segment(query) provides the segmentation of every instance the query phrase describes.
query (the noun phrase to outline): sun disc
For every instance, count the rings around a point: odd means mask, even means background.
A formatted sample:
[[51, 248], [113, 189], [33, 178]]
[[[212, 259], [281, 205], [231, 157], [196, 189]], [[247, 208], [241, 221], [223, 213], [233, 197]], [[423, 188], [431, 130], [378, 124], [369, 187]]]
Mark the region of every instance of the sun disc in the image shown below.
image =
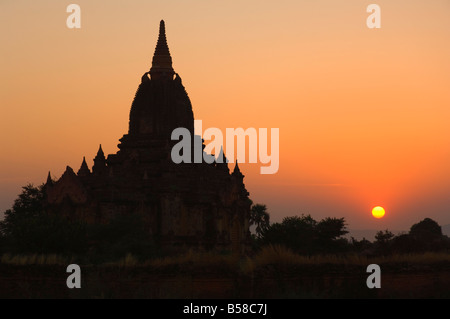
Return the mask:
[[385, 211], [383, 207], [379, 206], [372, 208], [372, 215], [376, 218], [380, 218], [384, 217], [385, 213]]

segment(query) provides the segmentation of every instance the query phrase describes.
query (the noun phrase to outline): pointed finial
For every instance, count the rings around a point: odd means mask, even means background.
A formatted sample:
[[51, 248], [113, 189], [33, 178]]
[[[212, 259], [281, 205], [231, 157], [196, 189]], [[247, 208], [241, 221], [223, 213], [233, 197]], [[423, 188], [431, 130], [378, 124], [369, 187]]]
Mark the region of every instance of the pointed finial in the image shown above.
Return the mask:
[[102, 148], [101, 144], [100, 144], [98, 152], [95, 158], [94, 159], [94, 164], [92, 169], [92, 173], [94, 173], [94, 175], [103, 174], [106, 169], [107, 163], [106, 164], [106, 159], [103, 151]]
[[101, 155], [99, 156], [104, 156], [104, 152], [103, 152], [101, 144], [100, 143], [99, 148], [97, 155], [97, 156]]
[[223, 148], [222, 146], [221, 149], [219, 153], [218, 157], [216, 161], [217, 165], [216, 166], [222, 170], [223, 170], [229, 173], [228, 162], [229, 162], [224, 153]]
[[236, 160], [234, 170], [233, 172], [240, 173], [240, 169], [239, 168], [237, 158]]
[[46, 183], [46, 185], [49, 185], [47, 186], [53, 185], [53, 181], [51, 177], [51, 172], [49, 171]]
[[161, 20], [160, 22], [158, 39], [157, 46], [155, 50], [155, 56], [156, 54], [161, 55], [170, 55], [169, 49], [168, 48], [165, 30], [165, 24], [164, 20]]
[[70, 166], [66, 166], [66, 169], [64, 173], [63, 172], [63, 176], [75, 175], [74, 171], [73, 170]]
[[77, 173], [78, 176], [86, 176], [90, 174], [91, 173], [86, 162], [85, 157], [83, 157], [83, 160], [80, 168]]
[[241, 178], [239, 179], [243, 179], [244, 175], [241, 172], [238, 165], [238, 161], [236, 159], [236, 162], [232, 175]]
[[95, 158], [94, 157], [94, 162], [99, 161], [99, 160], [103, 162], [104, 160], [105, 162], [106, 158], [102, 149], [102, 147], [100, 143], [99, 149]]
[[218, 158], [218, 163], [228, 163], [227, 157], [226, 159], [223, 149], [223, 146], [221, 146], [221, 147], [217, 160]]
[[153, 58], [152, 62], [152, 66], [150, 70], [151, 80], [159, 79], [168, 79], [172, 80], [175, 72], [172, 67], [172, 60], [169, 49], [167, 43], [165, 31], [165, 25], [164, 20], [160, 20], [159, 34], [158, 39]]

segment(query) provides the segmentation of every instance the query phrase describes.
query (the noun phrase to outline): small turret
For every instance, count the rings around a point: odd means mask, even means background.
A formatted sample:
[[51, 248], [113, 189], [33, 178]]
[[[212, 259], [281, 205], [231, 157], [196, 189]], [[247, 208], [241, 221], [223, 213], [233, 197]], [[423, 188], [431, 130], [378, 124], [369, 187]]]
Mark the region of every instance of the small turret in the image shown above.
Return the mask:
[[150, 79], [148, 75], [149, 75], [149, 72], [145, 72], [141, 79], [142, 84], [143, 83], [149, 81], [150, 81]]
[[107, 166], [106, 165], [106, 159], [100, 143], [99, 149], [95, 158], [94, 159], [94, 163], [92, 171], [94, 175], [103, 175], [106, 171]]
[[83, 157], [83, 161], [80, 168], [77, 173], [78, 176], [83, 177], [89, 176], [91, 172], [90, 171], [88, 167], [86, 162], [85, 157]]
[[235, 165], [232, 175], [238, 178], [243, 179], [244, 177], [244, 176], [241, 172], [238, 165], [238, 162], [237, 159]]
[[64, 177], [68, 176], [73, 177], [71, 176], [76, 176], [76, 175], [73, 170], [70, 166], [66, 166], [66, 169], [61, 178], [62, 179]]
[[223, 147], [221, 147], [221, 149], [219, 153], [218, 157], [216, 161], [216, 167], [220, 169], [229, 173], [228, 162], [228, 160], [225, 155], [223, 149]]
[[47, 180], [45, 184], [45, 187], [49, 187], [53, 186], [53, 179], [52, 181], [50, 170], [47, 177]]
[[231, 173], [232, 178], [236, 184], [238, 188], [238, 191], [241, 197], [244, 198], [248, 198], [249, 192], [246, 190], [245, 185], [243, 181], [244, 180], [244, 176], [241, 172], [238, 165], [238, 161], [236, 160], [235, 166], [232, 175]]

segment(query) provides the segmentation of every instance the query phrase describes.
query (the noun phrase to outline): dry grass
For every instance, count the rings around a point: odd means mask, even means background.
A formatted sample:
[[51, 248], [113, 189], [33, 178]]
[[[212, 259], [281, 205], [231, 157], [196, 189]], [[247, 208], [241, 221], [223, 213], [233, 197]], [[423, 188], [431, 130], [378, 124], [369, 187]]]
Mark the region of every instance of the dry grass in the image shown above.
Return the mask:
[[[444, 262], [450, 262], [450, 252], [432, 252], [412, 254], [401, 254], [387, 256], [371, 257], [356, 254], [338, 255], [329, 255], [301, 256], [282, 246], [271, 245], [264, 248], [252, 257], [238, 258], [231, 255], [223, 255], [215, 253], [196, 252], [191, 250], [182, 255], [154, 259], [141, 262], [132, 254], [128, 254], [123, 258], [118, 261], [102, 264], [106, 266], [112, 266], [124, 268], [139, 267], [151, 267], [157, 269], [162, 269], [177, 266], [182, 266], [187, 269], [204, 269], [227, 270], [235, 271], [243, 273], [250, 273], [256, 269], [271, 265], [287, 267], [306, 265], [345, 265], [366, 266], [373, 263], [380, 264], [399, 264], [403, 263], [412, 264], [430, 264]], [[71, 263], [71, 259], [63, 256], [52, 254], [45, 255], [41, 254], [19, 255], [4, 254], [0, 259], [0, 263], [14, 265], [67, 265]]]
[[123, 258], [117, 262], [116, 263], [112, 263], [112, 265], [116, 265], [120, 267], [135, 267], [139, 265], [139, 263], [138, 259], [131, 254], [129, 253]]
[[356, 254], [330, 255], [301, 256], [282, 246], [273, 246], [271, 245], [264, 248], [251, 259], [248, 259], [246, 264], [242, 269], [244, 273], [253, 271], [257, 268], [269, 265], [284, 266], [319, 265], [342, 265], [365, 266], [372, 264], [399, 264], [403, 263], [412, 264], [431, 264], [443, 262], [450, 262], [450, 252], [432, 252], [409, 254], [399, 254], [387, 256], [371, 257]]
[[368, 257], [357, 255], [344, 255], [340, 256], [334, 255], [325, 255], [305, 256], [299, 255], [284, 247], [275, 245], [264, 247], [252, 260], [255, 266], [278, 265], [308, 265], [331, 264], [344, 264], [363, 265], [368, 263]]
[[384, 257], [378, 257], [372, 259], [379, 261], [379, 263], [400, 263], [423, 264], [429, 264], [443, 262], [450, 262], [450, 252], [424, 252], [426, 253], [406, 254], [400, 254], [392, 255]]
[[173, 256], [167, 257], [146, 261], [144, 265], [153, 267], [160, 268], [166, 267], [174, 265], [190, 265], [202, 268], [207, 267], [235, 268], [238, 262], [238, 258], [234, 257], [230, 255], [223, 255], [211, 253], [207, 253], [197, 252], [190, 250], [187, 253], [179, 256]]
[[169, 268], [175, 266], [182, 266], [187, 269], [193, 269], [191, 268], [202, 269], [208, 268], [211, 269], [237, 269], [236, 265], [239, 263], [239, 259], [230, 255], [222, 255], [215, 253], [196, 252], [192, 250], [190, 250], [184, 254], [175, 256], [170, 256], [148, 260], [142, 262], [137, 258], [131, 254], [127, 254], [124, 258], [114, 262], [103, 263], [104, 266], [125, 268], [140, 267], [146, 267], [160, 269]]
[[3, 254], [0, 259], [0, 263], [4, 264], [17, 265], [66, 265], [70, 264], [70, 260], [68, 258], [64, 257], [54, 254], [50, 254], [46, 255], [42, 254], [20, 255]]

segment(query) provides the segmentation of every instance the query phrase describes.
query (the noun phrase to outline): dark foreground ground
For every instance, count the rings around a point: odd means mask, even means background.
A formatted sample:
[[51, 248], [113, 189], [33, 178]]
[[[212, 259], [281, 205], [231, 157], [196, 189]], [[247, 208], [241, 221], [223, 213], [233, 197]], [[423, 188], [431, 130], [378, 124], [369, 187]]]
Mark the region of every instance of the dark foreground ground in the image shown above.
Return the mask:
[[365, 283], [369, 274], [364, 266], [334, 265], [307, 265], [284, 268], [269, 265], [257, 271], [247, 274], [219, 271], [212, 269], [184, 269], [180, 265], [160, 270], [149, 267], [81, 266], [81, 289], [69, 289], [66, 285], [66, 279], [70, 274], [66, 273], [66, 266], [38, 265], [19, 265], [0, 264], [0, 298], [160, 298], [164, 299], [179, 298], [270, 298], [442, 298], [450, 298], [450, 262], [436, 263], [438, 264], [416, 266], [407, 264], [381, 265], [381, 289], [369, 289]]

